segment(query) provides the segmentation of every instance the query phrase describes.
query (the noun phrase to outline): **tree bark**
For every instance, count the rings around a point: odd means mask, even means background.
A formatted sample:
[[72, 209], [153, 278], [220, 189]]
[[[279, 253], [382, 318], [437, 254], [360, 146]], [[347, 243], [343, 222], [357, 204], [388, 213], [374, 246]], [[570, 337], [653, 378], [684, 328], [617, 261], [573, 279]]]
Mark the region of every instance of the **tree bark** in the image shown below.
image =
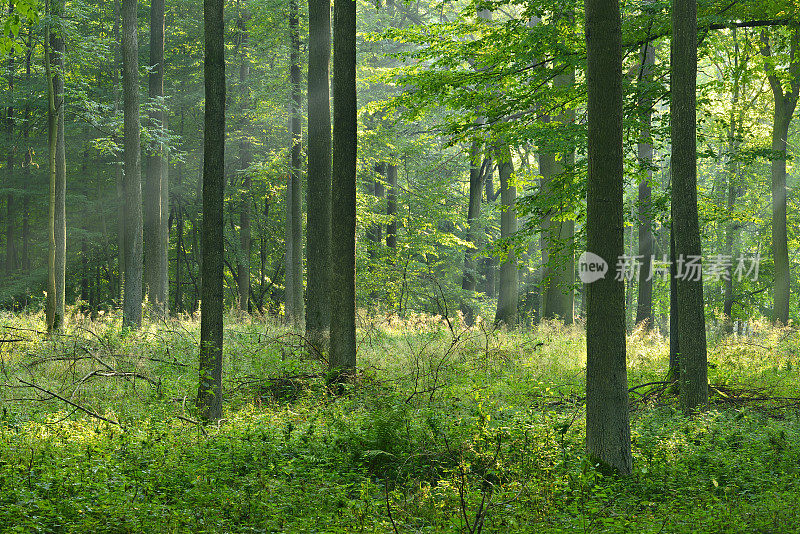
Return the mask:
[[309, 0], [308, 134], [307, 219], [307, 289], [306, 336], [317, 351], [324, 350], [327, 345], [331, 319], [329, 285], [331, 250], [331, 129], [329, 71], [331, 37], [330, 0]]
[[[735, 204], [740, 194], [740, 187], [738, 157], [742, 120], [737, 116], [739, 111], [739, 96], [742, 82], [739, 61], [739, 45], [736, 27], [731, 30], [734, 48], [733, 59], [733, 85], [731, 99], [731, 109], [729, 117], [728, 146], [727, 176], [728, 180], [727, 203], [728, 214], [733, 214], [735, 210]], [[733, 287], [733, 277], [732, 269], [729, 269], [727, 278], [724, 282], [723, 305], [723, 312], [726, 332], [730, 332], [732, 325]], [[738, 224], [733, 220], [727, 224], [725, 232], [725, 248], [723, 253], [726, 257], [733, 258], [734, 243], [738, 229]]]
[[[168, 245], [162, 228], [168, 215], [168, 204], [162, 204], [162, 189], [166, 189], [166, 174], [165, 147], [163, 143], [158, 143], [154, 151], [148, 153], [146, 161], [146, 178], [144, 192], [143, 228], [144, 246], [144, 280], [149, 301], [155, 312], [162, 315], [167, 314], [168, 302], [167, 298], [168, 288], [167, 274], [164, 268]], [[150, 127], [162, 137], [165, 135], [165, 114], [162, 106], [164, 93], [164, 35], [165, 29], [164, 8], [164, 0], [152, 0], [150, 14], [150, 68], [148, 77], [149, 93], [151, 108], [149, 115]]]
[[[697, 20], [696, 0], [673, 0], [672, 9], [673, 34], [671, 49], [671, 110], [672, 169], [673, 195], [671, 205], [676, 257], [678, 262], [696, 260], [702, 265], [702, 255], [697, 204], [696, 133]], [[690, 413], [708, 404], [707, 362], [702, 270], [696, 276], [688, 271], [679, 274], [677, 281], [677, 298], [680, 382], [680, 399], [683, 410]]]
[[286, 277], [287, 283], [285, 299], [286, 303], [287, 319], [298, 329], [304, 321], [303, 278], [302, 202], [302, 185], [301, 168], [302, 164], [301, 95], [300, 41], [299, 26], [299, 12], [297, 0], [290, 0], [290, 15], [289, 20], [291, 44], [290, 59], [291, 67], [290, 78], [292, 88], [291, 95], [291, 156], [289, 181], [287, 185], [287, 238]]
[[398, 226], [396, 218], [397, 214], [397, 164], [389, 163], [386, 170], [387, 181], [387, 207], [386, 211], [389, 221], [386, 230], [386, 246], [390, 249], [396, 249], [397, 243], [397, 232]]
[[222, 415], [222, 383], [223, 321], [223, 286], [224, 252], [223, 218], [225, 175], [225, 102], [226, 94], [225, 77], [223, 0], [204, 0], [204, 31], [205, 53], [204, 72], [206, 103], [205, 107], [203, 187], [202, 256], [202, 297], [199, 381], [197, 404], [202, 420], [206, 421], [219, 420]]
[[[237, 277], [238, 299], [237, 303], [240, 310], [244, 312], [248, 311], [249, 305], [250, 281], [251, 231], [251, 214], [250, 199], [252, 183], [252, 177], [249, 168], [251, 164], [251, 145], [246, 132], [242, 131], [242, 138], [239, 145], [239, 168], [243, 176], [242, 192], [240, 198], [240, 242], [241, 254], [237, 263]], [[248, 55], [249, 47], [249, 38], [246, 19], [241, 16], [237, 22], [241, 40], [239, 44], [241, 60], [239, 75], [239, 95], [243, 109], [249, 109], [249, 91], [248, 80], [250, 68], [250, 63]]]
[[333, 109], [333, 162], [332, 185], [331, 264], [330, 276], [331, 304], [330, 349], [329, 365], [333, 371], [349, 373], [355, 369], [356, 363], [355, 255], [357, 131], [356, 60], [356, 0], [342, 0], [334, 4], [333, 40], [334, 44]]
[[[56, 157], [58, 130], [58, 122], [52, 64], [51, 30], [49, 23], [45, 25], [44, 54], [48, 101], [48, 172], [49, 176], [48, 249], [48, 279], [46, 305], [46, 320], [48, 333], [58, 329], [60, 321], [56, 316], [57, 307], [56, 276], [56, 180]], [[45, 5], [45, 11], [48, 18], [52, 15], [50, 7], [50, 2], [46, 0]]]
[[482, 143], [477, 140], [473, 140], [469, 153], [470, 163], [470, 174], [466, 240], [469, 244], [465, 252], [462, 286], [462, 290], [473, 292], [476, 288], [476, 271], [474, 259], [478, 237], [477, 232], [479, 231], [478, 222], [480, 216], [483, 185], [483, 171], [487, 161], [482, 156]]
[[[15, 66], [14, 51], [10, 50], [8, 58], [8, 92], [9, 104], [7, 110], [7, 127], [8, 145], [6, 179], [11, 188], [15, 188], [14, 171], [15, 160], [14, 131], [14, 84]], [[6, 270], [10, 274], [17, 270], [18, 264], [16, 242], [16, 201], [14, 192], [8, 192], [7, 197], [7, 210], [6, 243], [7, 247], [6, 262]], [[13, 13], [13, 1], [9, 1], [9, 13]]]
[[601, 257], [610, 267], [605, 277], [586, 285], [587, 309], [586, 444], [589, 457], [625, 475], [632, 471], [626, 355], [624, 285], [613, 276], [613, 266], [624, 251], [623, 234], [623, 121], [621, 22], [618, 0], [586, 0], [587, 85], [588, 95], [587, 250]]
[[649, 86], [653, 80], [653, 68], [655, 61], [655, 51], [652, 45], [646, 43], [643, 48], [641, 74], [639, 84], [640, 88], [639, 105], [642, 110], [642, 125], [639, 142], [637, 146], [639, 163], [646, 169], [638, 190], [639, 225], [638, 230], [638, 253], [642, 258], [643, 265], [639, 273], [636, 324], [646, 322], [646, 328], [652, 327], [652, 306], [653, 284], [652, 273], [650, 272], [651, 258], [654, 254], [654, 246], [652, 206], [651, 200], [652, 192], [650, 184], [652, 177], [653, 146], [650, 137], [653, 100], [649, 95]]
[[137, 26], [137, 0], [122, 0], [122, 51], [123, 79], [124, 137], [125, 257], [125, 273], [123, 315], [123, 322], [127, 327], [137, 328], [141, 325], [142, 313], [142, 277], [143, 273], [142, 254], [142, 216], [141, 163], [139, 103], [138, 47]]
[[517, 256], [514, 244], [510, 241], [517, 230], [516, 205], [516, 188], [510, 183], [514, 170], [510, 148], [506, 144], [497, 150], [496, 158], [499, 166], [499, 175], [501, 186], [501, 238], [504, 250], [503, 260], [500, 268], [499, 291], [495, 320], [495, 324], [503, 324], [510, 328], [517, 326], [518, 284], [518, 271]]
[[773, 321], [784, 325], [788, 322], [790, 289], [790, 267], [788, 254], [786, 168], [788, 131], [797, 103], [800, 86], [800, 57], [800, 32], [794, 27], [791, 39], [789, 73], [790, 87], [788, 91], [784, 91], [783, 85], [776, 73], [772, 61], [769, 37], [766, 31], [762, 32], [762, 53], [765, 57], [765, 67], [774, 98], [774, 105], [772, 139], [771, 185], [772, 197], [772, 234], [774, 265], [774, 285], [773, 294], [774, 298]]

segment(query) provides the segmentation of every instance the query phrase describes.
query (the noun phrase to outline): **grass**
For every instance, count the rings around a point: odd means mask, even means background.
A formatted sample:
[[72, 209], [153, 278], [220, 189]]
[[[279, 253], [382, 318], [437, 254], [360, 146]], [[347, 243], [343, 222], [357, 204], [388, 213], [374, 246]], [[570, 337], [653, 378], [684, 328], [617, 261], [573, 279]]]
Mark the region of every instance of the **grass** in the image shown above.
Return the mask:
[[[450, 329], [444, 321], [426, 316], [360, 323], [359, 378], [336, 396], [326, 388], [324, 366], [304, 353], [301, 337], [271, 321], [228, 316], [225, 338], [225, 420], [205, 428], [194, 423], [199, 325], [189, 318], [148, 323], [140, 332], [123, 332], [115, 315], [93, 323], [74, 315], [65, 334], [48, 338], [40, 333], [41, 315], [1, 315], [0, 532], [669, 532], [800, 532], [800, 439], [797, 331], [756, 324], [752, 338], [712, 336], [709, 352], [712, 407], [700, 416], [686, 419], [661, 383], [633, 389], [631, 418], [635, 473], [626, 479], [604, 474], [586, 459], [583, 449], [585, 337], [582, 327], [546, 323], [531, 331], [505, 332], [479, 325], [473, 330]], [[668, 366], [668, 342], [657, 333], [634, 331], [627, 340], [630, 387], [663, 380]]]

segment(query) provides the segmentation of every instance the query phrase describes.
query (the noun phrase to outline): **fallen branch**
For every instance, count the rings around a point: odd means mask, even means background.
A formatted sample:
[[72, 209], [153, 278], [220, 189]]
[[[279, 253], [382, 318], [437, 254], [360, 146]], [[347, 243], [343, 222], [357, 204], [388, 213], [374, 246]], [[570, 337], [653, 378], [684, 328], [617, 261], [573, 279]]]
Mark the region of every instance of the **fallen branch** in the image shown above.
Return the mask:
[[114, 425], [121, 426], [119, 422], [111, 420], [96, 413], [59, 395], [35, 384], [27, 382], [21, 378], [17, 378], [20, 382], [27, 386], [35, 389], [58, 399], [77, 409], [82, 411], [90, 416]]

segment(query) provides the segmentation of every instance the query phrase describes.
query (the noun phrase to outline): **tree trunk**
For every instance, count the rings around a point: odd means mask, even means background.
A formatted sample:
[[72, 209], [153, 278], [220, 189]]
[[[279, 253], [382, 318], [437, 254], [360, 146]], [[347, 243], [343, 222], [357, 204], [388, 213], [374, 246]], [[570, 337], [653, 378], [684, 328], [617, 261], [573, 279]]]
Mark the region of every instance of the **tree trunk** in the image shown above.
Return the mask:
[[390, 163], [387, 167], [386, 175], [387, 179], [387, 207], [386, 211], [389, 221], [386, 230], [386, 246], [390, 249], [396, 249], [397, 243], [397, 231], [398, 227], [396, 218], [397, 214], [397, 168], [396, 164]]
[[[165, 259], [167, 252], [167, 245], [162, 231], [163, 221], [168, 215], [168, 205], [162, 205], [162, 190], [165, 186], [166, 175], [165, 168], [165, 147], [163, 143], [158, 143], [153, 151], [148, 153], [146, 161], [146, 178], [144, 190], [143, 230], [144, 244], [144, 281], [149, 303], [157, 314], [163, 314], [167, 312]], [[152, 0], [150, 14], [150, 68], [148, 77], [149, 93], [151, 109], [149, 113], [150, 126], [160, 137], [164, 135], [165, 114], [162, 107], [164, 92], [164, 34], [165, 30], [164, 9], [164, 0]]]
[[654, 254], [654, 246], [652, 206], [651, 202], [652, 192], [650, 184], [652, 177], [653, 146], [650, 137], [653, 98], [643, 92], [650, 92], [649, 86], [652, 82], [655, 59], [655, 51], [652, 45], [648, 44], [643, 46], [642, 57], [642, 67], [640, 81], [639, 105], [642, 110], [642, 121], [641, 138], [637, 146], [639, 162], [646, 170], [638, 189], [639, 224], [638, 233], [638, 255], [642, 256], [643, 265], [639, 273], [636, 324], [646, 321], [646, 328], [652, 327], [652, 306], [653, 284], [652, 273], [650, 272], [651, 260]]
[[477, 245], [478, 220], [480, 216], [483, 185], [483, 171], [487, 161], [482, 156], [482, 143], [474, 139], [470, 151], [470, 176], [467, 221], [466, 241], [470, 243], [465, 252], [462, 286], [462, 290], [473, 292], [476, 288], [476, 271], [474, 261], [474, 255]]
[[[14, 53], [13, 49], [9, 51], [8, 62], [8, 93], [9, 105], [7, 109], [7, 124], [8, 146], [6, 178], [7, 182], [12, 189], [15, 187], [14, 172], [15, 159], [14, 132], [14, 80], [15, 68]], [[7, 196], [7, 212], [6, 243], [7, 247], [6, 268], [9, 274], [13, 273], [18, 266], [15, 229], [16, 231], [16, 209], [15, 196], [13, 192], [9, 192]], [[13, 2], [9, 2], [9, 13], [13, 12]]]
[[601, 257], [610, 267], [605, 277], [586, 285], [587, 301], [586, 444], [589, 457], [627, 476], [632, 471], [626, 355], [624, 285], [613, 276], [613, 266], [624, 251], [623, 234], [623, 136], [621, 20], [618, 0], [586, 0], [587, 85], [588, 103], [587, 250]]
[[331, 318], [329, 287], [331, 252], [331, 129], [329, 71], [331, 37], [330, 0], [309, 0], [308, 132], [307, 223], [307, 290], [306, 335], [317, 351], [324, 350], [327, 344]]
[[202, 251], [202, 297], [199, 381], [197, 404], [202, 421], [219, 420], [222, 415], [222, 402], [223, 300], [224, 240], [223, 216], [225, 177], [225, 100], [226, 94], [225, 77], [223, 0], [204, 0], [204, 32], [205, 54], [204, 69], [205, 91], [203, 192]]
[[501, 239], [504, 250], [503, 261], [500, 268], [499, 293], [495, 319], [495, 324], [503, 324], [510, 328], [517, 326], [518, 282], [518, 274], [517, 255], [511, 239], [517, 230], [516, 207], [516, 188], [510, 183], [514, 170], [510, 149], [508, 145], [503, 145], [497, 152], [496, 158], [499, 166], [499, 175], [501, 186], [501, 203], [502, 207], [501, 220]]
[[[30, 99], [26, 99], [23, 121], [23, 144], [25, 152], [23, 167], [23, 178], [25, 183], [30, 183], [32, 159], [33, 153], [30, 144], [30, 132], [31, 112]], [[30, 270], [29, 247], [30, 232], [29, 221], [30, 212], [29, 201], [29, 194], [23, 195], [22, 218], [22, 248], [20, 262], [21, 268], [26, 271]], [[31, 88], [31, 64], [33, 48], [32, 30], [29, 30], [29, 35], [25, 60], [26, 82], [26, 87]]]
[[[740, 193], [738, 156], [742, 121], [738, 117], [740, 87], [742, 83], [739, 61], [739, 50], [736, 26], [731, 30], [734, 48], [733, 59], [733, 71], [734, 75], [731, 102], [731, 109], [729, 119], [727, 177], [728, 177], [727, 208], [729, 214], [733, 214], [735, 210], [735, 204]], [[723, 305], [723, 312], [726, 332], [730, 332], [732, 325], [733, 287], [733, 277], [732, 269], [728, 269], [728, 275], [724, 282]], [[738, 225], [735, 221], [730, 221], [727, 226], [725, 232], [725, 241], [724, 256], [732, 259], [735, 239]]]
[[[252, 177], [249, 168], [251, 164], [251, 144], [245, 131], [243, 131], [239, 147], [239, 168], [243, 176], [242, 190], [240, 200], [240, 244], [241, 252], [237, 266], [238, 308], [244, 312], [248, 311], [249, 305], [250, 281], [251, 231], [251, 221], [250, 190], [252, 186]], [[242, 108], [249, 111], [249, 90], [248, 81], [250, 66], [248, 54], [249, 46], [249, 37], [245, 19], [240, 17], [238, 23], [241, 37], [240, 48], [241, 63], [239, 74], [239, 92]]]
[[[574, 293], [572, 288], [575, 282], [574, 275], [574, 220], [553, 221], [552, 216], [547, 216], [543, 222], [542, 231], [545, 236], [543, 251], [544, 280], [543, 303], [542, 311], [544, 318], [551, 319], [557, 318], [569, 325], [574, 321]], [[542, 184], [545, 194], [554, 200], [564, 194], [556, 189], [570, 187], [569, 181], [563, 179], [565, 173], [569, 172], [574, 163], [574, 150], [556, 155], [552, 148], [545, 158], [540, 158], [540, 171], [543, 177]], [[575, 70], [570, 68], [554, 77], [553, 88], [571, 87], [575, 82]], [[568, 110], [556, 119], [563, 127], [575, 122], [575, 111]], [[552, 213], [560, 215], [564, 208], [553, 203]], [[556, 178], [560, 183], [554, 187], [553, 182]], [[549, 170], [549, 176], [544, 173]], [[569, 19], [575, 18], [570, 15]]]
[[[673, 33], [671, 52], [671, 122], [673, 195], [671, 204], [676, 256], [678, 262], [696, 260], [702, 265], [702, 255], [697, 204], [696, 157], [696, 106], [697, 28], [696, 0], [673, 0], [672, 11]], [[702, 271], [697, 273], [678, 273], [677, 287], [678, 335], [680, 347], [679, 357], [681, 406], [685, 412], [689, 413], [708, 404], [706, 337], [702, 275]]]
[[772, 235], [774, 262], [774, 285], [773, 292], [774, 298], [773, 321], [785, 325], [788, 321], [790, 288], [790, 267], [788, 255], [786, 169], [788, 131], [797, 102], [800, 89], [800, 39], [800, 32], [794, 27], [791, 39], [790, 52], [789, 79], [790, 89], [784, 92], [783, 84], [775, 72], [768, 34], [763, 31], [761, 53], [765, 56], [765, 65], [769, 82], [773, 93], [774, 101], [772, 140], [771, 183], [772, 199]]
[[[45, 24], [44, 55], [48, 100], [48, 168], [49, 179], [48, 248], [48, 278], [46, 308], [46, 320], [48, 333], [59, 329], [60, 319], [56, 317], [57, 307], [56, 274], [56, 174], [56, 157], [58, 130], [58, 122], [55, 93], [54, 75], [52, 65], [53, 56], [52, 49], [50, 24]], [[48, 18], [52, 15], [49, 2], [45, 2], [45, 11]]]
[[65, 142], [64, 85], [64, 58], [65, 44], [63, 32], [64, 0], [57, 0], [52, 3], [52, 17], [58, 24], [58, 30], [50, 35], [53, 58], [53, 84], [57, 122], [57, 134], [55, 158], [56, 177], [55, 188], [55, 247], [56, 307], [54, 319], [54, 329], [60, 329], [63, 325], [65, 314], [65, 279], [66, 257], [66, 219], [65, 208], [66, 186]]
[[288, 283], [285, 291], [287, 318], [296, 328], [300, 328], [304, 321], [303, 278], [302, 199], [302, 185], [301, 168], [302, 164], [301, 91], [299, 16], [297, 0], [290, 0], [290, 16], [289, 20], [291, 39], [291, 71], [290, 75], [292, 88], [291, 95], [291, 167], [289, 181], [287, 185], [287, 249], [286, 278]]
[[[491, 254], [481, 259], [484, 280], [483, 289], [484, 294], [491, 298], [496, 297], [496, 258]], [[492, 162], [489, 162], [489, 167], [484, 179], [485, 195], [485, 202], [490, 205], [495, 201], [496, 197], [494, 190], [494, 171]], [[491, 225], [487, 225], [484, 235], [487, 243], [491, 243], [492, 235], [492, 230]]]
[[356, 69], [356, 0], [344, 0], [335, 3], [333, 31], [334, 50], [333, 103], [333, 150], [330, 289], [331, 293], [330, 366], [333, 371], [349, 373], [356, 368], [355, 256], [356, 200], [357, 120]]
[[137, 0], [122, 0], [122, 52], [123, 76], [124, 141], [125, 251], [125, 273], [123, 315], [123, 323], [129, 327], [137, 328], [141, 325], [142, 315], [142, 276], [143, 272], [142, 255], [142, 207], [139, 96], [137, 17]]

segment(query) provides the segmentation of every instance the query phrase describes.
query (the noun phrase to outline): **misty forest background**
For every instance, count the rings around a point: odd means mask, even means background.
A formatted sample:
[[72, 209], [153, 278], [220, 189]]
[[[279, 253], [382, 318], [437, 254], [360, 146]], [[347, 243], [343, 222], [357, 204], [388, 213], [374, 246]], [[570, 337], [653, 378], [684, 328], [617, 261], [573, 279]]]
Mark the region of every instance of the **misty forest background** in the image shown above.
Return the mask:
[[[573, 1], [228, 0], [11, 0], [3, 14], [0, 65], [0, 529], [4, 532], [691, 532], [800, 532], [799, 233], [796, 106], [800, 93], [800, 9], [793, 1]], [[583, 285], [578, 258], [586, 250], [608, 262], [606, 278]], [[701, 256], [703, 276], [691, 277], [687, 259]]]

